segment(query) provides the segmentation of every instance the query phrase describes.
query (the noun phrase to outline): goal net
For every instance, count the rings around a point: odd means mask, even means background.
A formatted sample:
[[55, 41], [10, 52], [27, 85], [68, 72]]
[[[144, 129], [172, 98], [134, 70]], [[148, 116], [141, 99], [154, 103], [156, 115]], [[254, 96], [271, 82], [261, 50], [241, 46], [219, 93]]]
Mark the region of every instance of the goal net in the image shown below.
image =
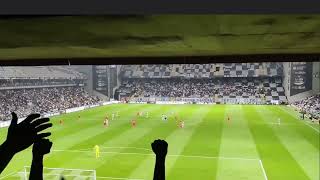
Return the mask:
[[[62, 176], [63, 177], [67, 180], [96, 180], [96, 171], [94, 170], [75, 169], [57, 168], [50, 168], [44, 167], [43, 170], [43, 176], [44, 180], [61, 180]], [[28, 180], [28, 179], [30, 172], [30, 166], [25, 166], [24, 169], [24, 171], [20, 173], [20, 176], [22, 180]]]

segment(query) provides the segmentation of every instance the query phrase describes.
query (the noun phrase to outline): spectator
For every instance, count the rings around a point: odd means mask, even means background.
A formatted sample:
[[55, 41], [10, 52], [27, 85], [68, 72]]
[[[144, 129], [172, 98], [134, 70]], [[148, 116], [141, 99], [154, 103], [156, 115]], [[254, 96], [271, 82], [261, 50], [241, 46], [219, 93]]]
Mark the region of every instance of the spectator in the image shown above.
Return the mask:
[[37, 139], [41, 139], [47, 137], [51, 135], [51, 133], [39, 133], [42, 131], [52, 126], [48, 118], [39, 118], [41, 114], [32, 114], [27, 117], [23, 122], [18, 123], [18, 118], [16, 114], [12, 112], [12, 120], [10, 125], [8, 129], [7, 138], [4, 143], [0, 147], [0, 175], [11, 160], [15, 154], [30, 147]]
[[320, 94], [318, 94], [306, 98], [300, 101], [294, 102], [293, 105], [297, 107], [299, 110], [304, 112], [310, 116], [316, 119], [320, 119]]
[[4, 90], [0, 91], [0, 107], [1, 105], [0, 114], [0, 120], [8, 120], [9, 114], [7, 113], [14, 111], [19, 115], [17, 116], [25, 117], [29, 114], [33, 112], [42, 113], [40, 114], [48, 113], [52, 113], [59, 112], [66, 109], [88, 105], [93, 105], [99, 103], [100, 100], [97, 97], [91, 96], [81, 87], [57, 87], [55, 88], [40, 88], [24, 89]]

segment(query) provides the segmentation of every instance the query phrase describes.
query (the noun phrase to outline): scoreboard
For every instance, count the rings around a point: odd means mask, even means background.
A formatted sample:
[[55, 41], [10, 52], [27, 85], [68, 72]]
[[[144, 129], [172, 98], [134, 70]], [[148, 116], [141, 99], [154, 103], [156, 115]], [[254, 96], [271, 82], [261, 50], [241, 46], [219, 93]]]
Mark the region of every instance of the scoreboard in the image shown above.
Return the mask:
[[106, 65], [95, 65], [97, 66], [93, 66], [93, 88], [94, 90], [99, 92], [107, 96], [108, 96], [108, 66]]
[[290, 92], [290, 96], [291, 96], [304, 92], [312, 90], [312, 62], [292, 62], [291, 65]]

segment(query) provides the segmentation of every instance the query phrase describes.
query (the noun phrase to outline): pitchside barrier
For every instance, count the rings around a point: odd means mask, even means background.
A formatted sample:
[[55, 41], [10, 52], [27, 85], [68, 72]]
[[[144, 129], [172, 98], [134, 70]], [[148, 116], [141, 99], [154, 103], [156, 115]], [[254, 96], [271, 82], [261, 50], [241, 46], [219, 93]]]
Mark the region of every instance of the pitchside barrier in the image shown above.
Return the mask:
[[[43, 170], [43, 174], [44, 180], [60, 180], [62, 176], [69, 180], [96, 180], [96, 171], [94, 170], [76, 169], [56, 168], [50, 168], [44, 167]], [[30, 166], [25, 166], [23, 172], [19, 172], [20, 179], [23, 180], [28, 180], [28, 179], [30, 172]]]

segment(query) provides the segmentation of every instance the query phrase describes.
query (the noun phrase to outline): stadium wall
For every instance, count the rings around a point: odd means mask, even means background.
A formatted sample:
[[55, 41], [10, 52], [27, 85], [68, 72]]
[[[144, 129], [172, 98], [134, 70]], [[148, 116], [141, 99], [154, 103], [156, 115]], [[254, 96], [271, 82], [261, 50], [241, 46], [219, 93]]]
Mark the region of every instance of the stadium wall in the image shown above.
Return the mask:
[[283, 80], [282, 84], [283, 82], [283, 85], [285, 92], [286, 97], [289, 98], [290, 94], [290, 73], [291, 75], [290, 67], [290, 62], [287, 62], [283, 63], [283, 72], [284, 70], [283, 74], [284, 74]]
[[318, 92], [319, 94], [320, 90], [320, 62], [313, 62], [313, 76], [312, 74], [313, 84], [312, 82], [313, 86], [313, 91]]
[[71, 66], [70, 67], [77, 71], [85, 74], [87, 78], [85, 81], [85, 89], [88, 93], [92, 95], [93, 94], [92, 81], [92, 71], [90, 67], [92, 66], [82, 65], [77, 65], [75, 66], [73, 65]]
[[86, 74], [87, 78], [85, 82], [85, 88], [87, 92], [91, 95], [93, 95], [97, 96], [101, 99], [105, 101], [109, 99], [109, 98], [101, 93], [98, 92], [94, 90], [93, 85], [93, 78], [92, 65], [78, 65], [76, 66], [70, 66], [72, 67], [76, 70], [82, 73]]

